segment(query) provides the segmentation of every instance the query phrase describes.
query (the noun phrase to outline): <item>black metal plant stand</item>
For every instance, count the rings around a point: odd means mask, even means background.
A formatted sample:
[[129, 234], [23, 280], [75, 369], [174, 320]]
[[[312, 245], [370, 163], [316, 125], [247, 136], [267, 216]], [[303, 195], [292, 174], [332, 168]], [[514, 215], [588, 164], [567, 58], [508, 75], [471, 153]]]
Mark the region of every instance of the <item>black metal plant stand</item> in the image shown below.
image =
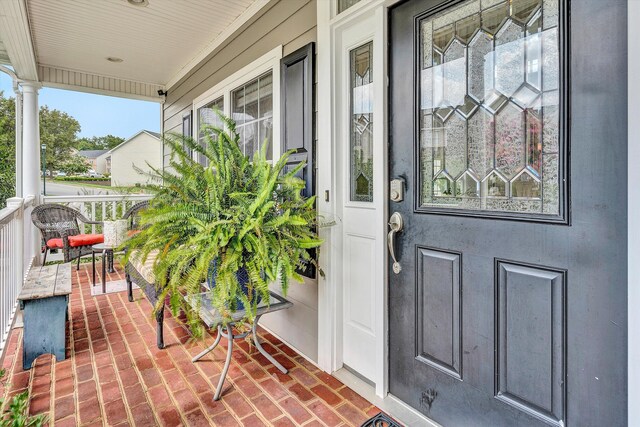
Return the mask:
[[[214, 400], [219, 400], [222, 393], [222, 388], [231, 362], [234, 340], [244, 338], [252, 334], [253, 341], [259, 352], [263, 355], [277, 368], [286, 375], [289, 371], [283, 366], [270, 354], [263, 348], [258, 338], [257, 331], [258, 323], [262, 315], [281, 310], [291, 307], [293, 304], [281, 296], [271, 292], [269, 304], [261, 301], [258, 307], [254, 323], [249, 331], [240, 333], [234, 333], [233, 330], [234, 323], [223, 324], [223, 319], [212, 305], [207, 291], [196, 296], [186, 299], [192, 306], [199, 308], [199, 316], [209, 328], [217, 327], [217, 335], [213, 344], [192, 359], [192, 362], [196, 362], [216, 348], [223, 336], [226, 338], [228, 343], [225, 363], [214, 396]], [[238, 321], [245, 317], [245, 310], [238, 310], [232, 314], [232, 320]]]

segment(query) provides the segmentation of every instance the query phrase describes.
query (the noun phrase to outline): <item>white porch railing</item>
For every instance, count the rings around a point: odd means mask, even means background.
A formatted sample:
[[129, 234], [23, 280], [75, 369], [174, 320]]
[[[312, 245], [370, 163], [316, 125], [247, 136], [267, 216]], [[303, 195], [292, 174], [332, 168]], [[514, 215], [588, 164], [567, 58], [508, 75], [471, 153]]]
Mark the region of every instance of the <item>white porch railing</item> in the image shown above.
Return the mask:
[[[36, 202], [34, 195], [26, 198], [12, 198], [7, 200], [7, 207], [0, 211], [0, 355], [3, 353], [8, 334], [13, 323], [17, 307], [17, 297], [22, 287], [24, 281], [32, 265], [38, 265], [41, 261], [41, 238], [39, 230], [32, 224], [31, 213]], [[120, 219], [127, 210], [136, 203], [150, 199], [150, 195], [141, 194], [131, 195], [51, 196], [42, 197], [43, 203], [59, 203], [67, 205], [81, 211], [87, 218], [98, 221]], [[101, 232], [101, 226], [91, 225], [84, 226], [83, 232]]]
[[36, 254], [34, 228], [31, 223], [30, 216], [35, 199], [33, 195], [25, 199], [19, 198], [12, 198], [7, 200], [7, 207], [0, 211], [0, 354], [4, 349], [7, 337], [13, 322], [17, 306], [17, 297], [22, 287], [23, 281], [31, 266]]
[[[152, 195], [144, 194], [124, 194], [120, 195], [97, 195], [75, 196], [47, 196], [43, 197], [43, 203], [57, 203], [64, 204], [79, 211], [86, 217], [91, 220], [99, 221], [120, 219], [127, 210], [136, 203], [150, 199]], [[89, 228], [91, 233], [101, 232], [100, 226], [92, 225], [81, 225], [83, 233], [87, 233]]]

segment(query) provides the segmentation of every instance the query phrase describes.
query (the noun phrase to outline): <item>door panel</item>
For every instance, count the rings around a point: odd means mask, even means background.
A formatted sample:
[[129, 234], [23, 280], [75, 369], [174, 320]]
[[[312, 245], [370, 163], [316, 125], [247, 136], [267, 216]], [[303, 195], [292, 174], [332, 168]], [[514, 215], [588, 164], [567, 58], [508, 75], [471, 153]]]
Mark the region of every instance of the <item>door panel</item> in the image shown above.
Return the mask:
[[[565, 378], [566, 367], [565, 360], [566, 345], [565, 341], [566, 317], [565, 272], [520, 265], [499, 260], [495, 263], [497, 267], [496, 306], [496, 357], [497, 365], [496, 398], [540, 417], [549, 419], [551, 423], [562, 420], [566, 398], [563, 385], [557, 378]], [[535, 351], [530, 351], [531, 343], [535, 343]]]
[[474, 1], [410, 0], [390, 9], [389, 179], [404, 178], [407, 187], [403, 202], [389, 202], [389, 212], [399, 211], [404, 220], [404, 230], [396, 236], [396, 255], [403, 269], [397, 275], [389, 268], [389, 392], [446, 426], [591, 425], [625, 425], [627, 372], [626, 181], [626, 0], [555, 1], [551, 0]]
[[375, 378], [375, 366], [371, 361], [371, 352], [365, 350], [375, 348], [376, 329], [375, 324], [375, 295], [372, 289], [375, 272], [370, 266], [374, 265], [376, 261], [376, 239], [365, 235], [345, 233], [344, 240], [344, 271], [345, 283], [349, 285], [344, 287], [343, 336], [343, 363], [367, 378]]
[[431, 249], [418, 247], [417, 262], [417, 314], [417, 346], [418, 350], [417, 359], [457, 378], [461, 377], [461, 308], [460, 255]]

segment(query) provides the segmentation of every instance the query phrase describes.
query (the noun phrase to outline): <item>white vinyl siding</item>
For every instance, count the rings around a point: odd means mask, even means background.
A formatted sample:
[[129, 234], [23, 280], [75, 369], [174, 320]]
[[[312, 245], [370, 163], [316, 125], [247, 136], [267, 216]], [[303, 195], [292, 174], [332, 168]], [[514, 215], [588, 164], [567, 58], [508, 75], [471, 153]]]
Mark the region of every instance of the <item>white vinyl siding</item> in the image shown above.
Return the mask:
[[[179, 131], [182, 115], [190, 110], [194, 111], [194, 127], [198, 121], [198, 109], [224, 96], [224, 113], [231, 111], [231, 92], [268, 72], [273, 71], [273, 135], [272, 152], [275, 159], [280, 155], [280, 126], [279, 121], [280, 95], [280, 58], [308, 44], [317, 40], [316, 25], [317, 0], [273, 0], [246, 25], [234, 33], [217, 49], [204, 60], [187, 72], [185, 77], [167, 88], [168, 94], [164, 106], [164, 132]], [[294, 303], [292, 308], [265, 316], [260, 323], [312, 360], [318, 361], [318, 281], [307, 279], [303, 285], [292, 284], [286, 297]], [[314, 98], [314, 116], [317, 104]]]

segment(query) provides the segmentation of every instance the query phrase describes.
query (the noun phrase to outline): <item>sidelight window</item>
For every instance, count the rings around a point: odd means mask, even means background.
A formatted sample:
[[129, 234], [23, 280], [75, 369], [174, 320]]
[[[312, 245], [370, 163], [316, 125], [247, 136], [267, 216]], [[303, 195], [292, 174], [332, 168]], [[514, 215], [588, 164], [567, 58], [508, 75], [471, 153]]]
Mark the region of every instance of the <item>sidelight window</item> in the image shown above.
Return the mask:
[[341, 13], [350, 8], [362, 0], [337, 0], [337, 14]]
[[373, 44], [370, 42], [350, 51], [350, 84], [351, 88], [350, 111], [350, 192], [352, 201], [373, 202], [373, 78], [372, 74]]
[[558, 28], [559, 14], [558, 0], [471, 0], [420, 21], [419, 78], [420, 210], [494, 211], [548, 215], [561, 215], [564, 147], [560, 140], [560, 40]]

